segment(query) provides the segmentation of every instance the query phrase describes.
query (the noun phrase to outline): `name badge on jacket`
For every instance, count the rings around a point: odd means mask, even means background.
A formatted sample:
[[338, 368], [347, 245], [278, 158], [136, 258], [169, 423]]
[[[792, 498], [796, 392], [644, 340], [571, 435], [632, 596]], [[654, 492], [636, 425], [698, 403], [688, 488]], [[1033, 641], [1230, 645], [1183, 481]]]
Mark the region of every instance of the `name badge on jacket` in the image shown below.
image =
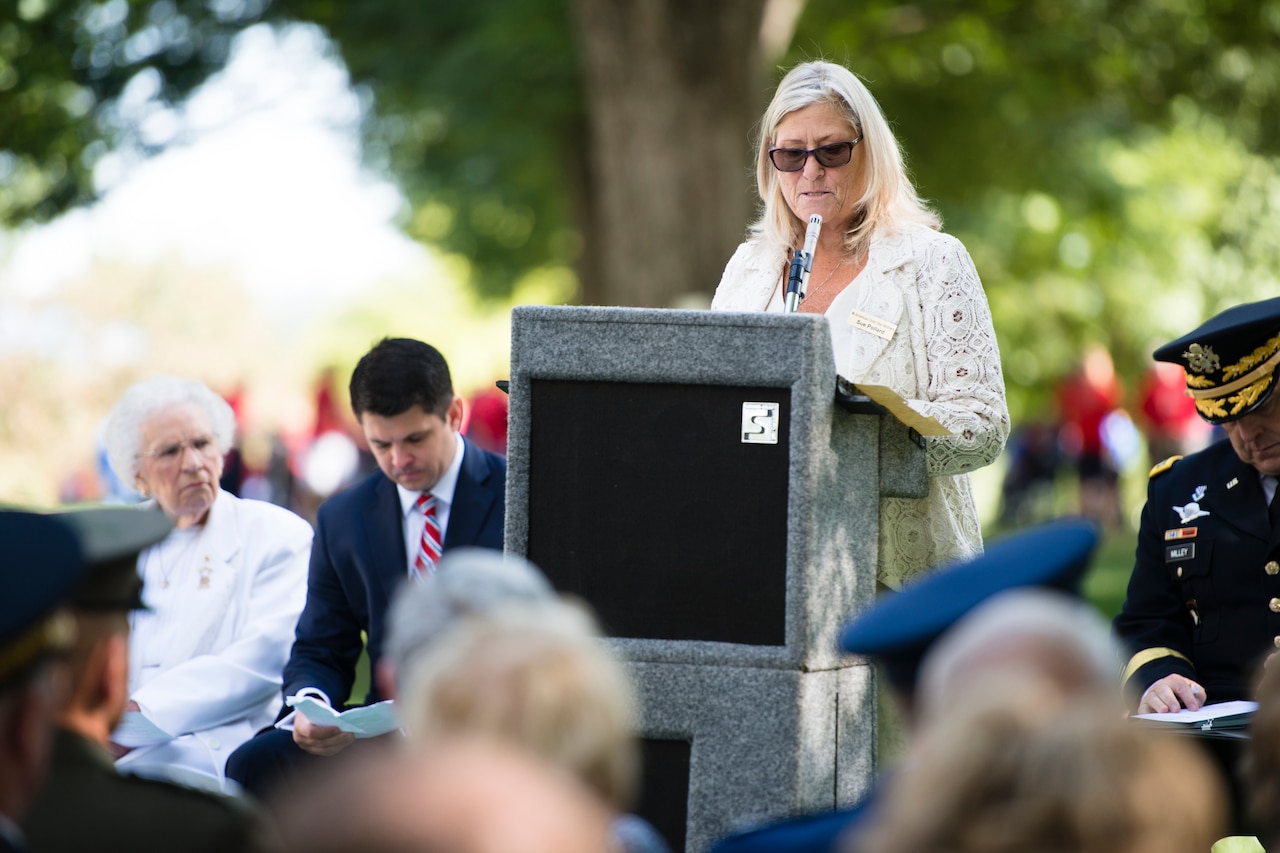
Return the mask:
[[896, 330], [896, 325], [880, 318], [860, 311], [855, 310], [850, 312], [847, 322], [852, 326], [886, 340], [891, 340]]

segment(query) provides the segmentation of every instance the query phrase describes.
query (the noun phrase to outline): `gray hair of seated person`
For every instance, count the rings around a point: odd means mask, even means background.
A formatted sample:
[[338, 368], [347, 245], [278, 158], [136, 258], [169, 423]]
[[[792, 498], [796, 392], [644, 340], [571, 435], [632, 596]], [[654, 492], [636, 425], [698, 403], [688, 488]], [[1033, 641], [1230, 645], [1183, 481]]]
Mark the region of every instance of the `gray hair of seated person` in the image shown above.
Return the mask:
[[951, 698], [966, 682], [997, 669], [1031, 670], [1040, 677], [1050, 679], [1068, 694], [1115, 686], [1118, 691], [1121, 654], [1105, 621], [1092, 607], [1078, 599], [1042, 588], [1023, 588], [1000, 593], [975, 608], [942, 637], [923, 661], [916, 694], [922, 722], [946, 711]]
[[1226, 830], [1227, 800], [1220, 776], [1206, 754], [1188, 739], [1164, 736], [1124, 718], [1115, 692], [1094, 690], [1070, 694], [1061, 685], [1030, 672], [984, 672], [978, 680], [987, 688], [962, 694], [951, 710], [931, 721], [913, 745], [907, 759], [887, 782], [868, 821], [842, 842], [841, 853], [1025, 853], [1134, 853], [1140, 851], [1195, 853], [1207, 850]]
[[235, 435], [236, 424], [233, 410], [222, 397], [201, 381], [170, 375], [158, 375], [139, 381], [130, 387], [112, 409], [105, 424], [103, 438], [111, 469], [123, 485], [132, 487], [137, 476], [144, 424], [152, 417], [172, 407], [185, 404], [194, 404], [205, 412], [215, 445], [224, 454], [230, 451]]
[[505, 605], [482, 617], [465, 620], [414, 660], [400, 682], [403, 718], [410, 741], [428, 744], [461, 736], [491, 739], [523, 748], [570, 772], [616, 808], [626, 809], [635, 793], [639, 758], [633, 735], [635, 707], [634, 691], [623, 666], [601, 639], [594, 619], [584, 607], [564, 600]]
[[382, 657], [391, 665], [397, 683], [408, 669], [412, 659], [435, 642], [462, 618], [486, 614], [503, 605], [554, 600], [555, 592], [545, 577], [533, 564], [521, 557], [481, 548], [458, 548], [444, 554], [435, 572], [422, 583], [406, 581], [394, 597], [388, 611], [388, 630]]

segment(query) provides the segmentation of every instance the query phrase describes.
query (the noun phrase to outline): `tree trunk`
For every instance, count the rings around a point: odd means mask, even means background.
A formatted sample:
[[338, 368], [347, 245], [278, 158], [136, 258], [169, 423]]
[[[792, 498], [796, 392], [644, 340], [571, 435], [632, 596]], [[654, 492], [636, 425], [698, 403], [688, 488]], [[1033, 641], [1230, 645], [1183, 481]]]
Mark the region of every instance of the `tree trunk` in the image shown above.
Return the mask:
[[769, 81], [763, 66], [760, 32], [765, 0], [574, 0], [587, 103], [589, 140], [581, 147], [589, 169], [583, 225], [582, 303], [589, 304], [661, 307], [707, 304], [731, 252], [742, 239], [753, 211], [752, 133], [767, 98]]

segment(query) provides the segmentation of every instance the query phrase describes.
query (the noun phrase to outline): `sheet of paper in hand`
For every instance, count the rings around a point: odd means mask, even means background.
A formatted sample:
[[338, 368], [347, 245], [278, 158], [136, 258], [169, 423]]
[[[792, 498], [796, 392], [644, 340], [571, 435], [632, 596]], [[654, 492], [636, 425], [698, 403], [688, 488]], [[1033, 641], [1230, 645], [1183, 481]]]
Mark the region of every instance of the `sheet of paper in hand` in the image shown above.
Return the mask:
[[371, 705], [353, 708], [340, 713], [312, 696], [288, 697], [285, 702], [316, 725], [335, 726], [342, 730], [354, 733], [357, 738], [373, 737], [399, 729], [400, 721], [392, 700], [386, 700]]

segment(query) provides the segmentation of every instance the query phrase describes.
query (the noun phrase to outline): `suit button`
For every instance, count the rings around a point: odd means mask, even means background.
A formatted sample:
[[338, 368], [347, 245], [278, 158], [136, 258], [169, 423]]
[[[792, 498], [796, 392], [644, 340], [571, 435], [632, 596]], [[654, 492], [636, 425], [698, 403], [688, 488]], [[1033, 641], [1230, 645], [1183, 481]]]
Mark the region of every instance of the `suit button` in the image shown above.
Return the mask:
[[1280, 562], [1272, 560], [1265, 564], [1264, 569], [1267, 575], [1271, 575], [1273, 576], [1280, 572]]
[[1272, 598], [1269, 603], [1270, 610], [1273, 612], [1280, 613], [1280, 598]]
[[1181, 578], [1183, 575], [1183, 567], [1179, 566], [1176, 571], [1177, 577]]

